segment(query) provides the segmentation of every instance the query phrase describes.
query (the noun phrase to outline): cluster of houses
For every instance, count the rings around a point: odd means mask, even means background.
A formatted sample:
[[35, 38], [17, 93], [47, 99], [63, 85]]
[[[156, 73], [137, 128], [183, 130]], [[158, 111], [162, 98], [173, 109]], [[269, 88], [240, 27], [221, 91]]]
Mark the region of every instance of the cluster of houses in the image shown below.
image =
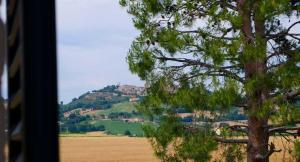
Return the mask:
[[[146, 92], [146, 88], [144, 87], [140, 87], [132, 85], [118, 85], [117, 90], [118, 91], [122, 93], [122, 96], [126, 96], [130, 97], [129, 102], [135, 102], [139, 101], [140, 98], [137, 96], [145, 96]], [[112, 97], [120, 95], [118, 93], [114, 92], [106, 92], [92, 91], [94, 92], [90, 93], [89, 92], [83, 95], [84, 98], [90, 100], [96, 100], [99, 98], [111, 99]]]
[[130, 85], [119, 85], [117, 89], [117, 90], [121, 92], [125, 95], [131, 96], [133, 95], [144, 96], [146, 91], [145, 92], [145, 87], [141, 87]]
[[146, 121], [142, 118], [129, 118], [127, 119], [121, 119], [125, 122], [132, 123], [138, 123]]
[[146, 88], [145, 87], [141, 87], [130, 85], [119, 85], [117, 89], [118, 91], [122, 92], [124, 96], [130, 96], [129, 102], [137, 102], [141, 99], [137, 96], [145, 96], [146, 92]]

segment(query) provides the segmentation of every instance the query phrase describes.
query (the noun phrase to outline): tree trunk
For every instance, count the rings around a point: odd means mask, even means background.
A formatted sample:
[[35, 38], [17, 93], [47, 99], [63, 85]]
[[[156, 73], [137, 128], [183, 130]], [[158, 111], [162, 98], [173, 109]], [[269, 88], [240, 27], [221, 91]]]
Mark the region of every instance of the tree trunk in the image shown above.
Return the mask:
[[268, 86], [264, 83], [264, 77], [262, 77], [266, 75], [266, 66], [262, 58], [258, 58], [248, 62], [245, 67], [246, 73], [246, 80], [249, 81], [257, 79], [259, 80], [258, 83], [247, 96], [248, 100], [248, 111], [249, 115], [248, 122], [248, 138], [249, 140], [247, 148], [247, 158], [248, 162], [269, 162], [269, 154], [268, 143], [269, 139], [268, 126], [268, 117], [269, 119], [268, 113], [262, 111], [264, 104], [267, 100], [269, 96], [268, 90]]
[[265, 119], [258, 119], [258, 118], [254, 116], [250, 116], [248, 120], [249, 132], [248, 136], [249, 140], [249, 143], [247, 147], [247, 161], [250, 162], [267, 162], [269, 161], [268, 150], [268, 142], [269, 138], [267, 129], [266, 124], [267, 126], [267, 120]]
[[[254, 57], [246, 62], [244, 66], [245, 70], [245, 74], [246, 82], [257, 79], [257, 78], [262, 79], [266, 74], [267, 68], [264, 60], [266, 56], [266, 40], [264, 40], [265, 30], [265, 22], [264, 18], [260, 16], [256, 16], [256, 12], [259, 11], [259, 1], [254, 2], [246, 0], [238, 0], [237, 3], [238, 12], [242, 18], [242, 32], [245, 37], [244, 43], [253, 47], [253, 49], [260, 47], [265, 50], [257, 51], [255, 52], [261, 52], [258, 54], [253, 52]], [[248, 137], [249, 141], [247, 147], [247, 162], [269, 162], [269, 153], [268, 146], [269, 136], [267, 127], [268, 123], [268, 115], [264, 113], [263, 117], [257, 117], [258, 112], [262, 109], [263, 105], [268, 98], [268, 87], [264, 82], [260, 80], [259, 85], [255, 87], [253, 87], [253, 91], [246, 95], [248, 100], [248, 105], [247, 109], [250, 114], [248, 121]], [[255, 29], [253, 31], [253, 24]]]
[[[249, 112], [248, 125], [248, 138], [249, 140], [247, 148], [247, 162], [269, 162], [268, 140], [269, 142], [268, 123], [268, 114], [260, 114], [264, 104], [267, 100], [268, 96], [267, 86], [263, 84], [263, 80], [261, 82], [262, 85], [256, 86], [250, 94], [247, 94], [249, 107], [248, 108]], [[265, 75], [265, 65], [260, 59], [257, 61], [250, 62], [246, 67], [246, 76], [250, 81], [254, 77], [258, 75]]]

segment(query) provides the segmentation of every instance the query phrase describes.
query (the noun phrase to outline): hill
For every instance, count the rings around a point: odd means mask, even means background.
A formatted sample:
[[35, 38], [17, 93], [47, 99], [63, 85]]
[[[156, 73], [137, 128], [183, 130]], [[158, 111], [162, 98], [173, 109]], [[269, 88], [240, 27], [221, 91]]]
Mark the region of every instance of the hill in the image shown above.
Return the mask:
[[127, 113], [136, 113], [137, 111], [135, 107], [136, 103], [132, 102], [129, 102], [125, 101], [127, 102], [116, 103], [118, 104], [113, 104], [111, 108], [108, 109], [98, 110], [91, 111], [85, 114], [90, 115], [94, 116], [93, 115], [99, 116], [102, 115], [108, 115], [112, 113], [126, 112]]
[[134, 105], [141, 100], [145, 93], [145, 89], [143, 87], [139, 87], [130, 85], [110, 85], [98, 90], [94, 90], [83, 94], [77, 98], [74, 98], [70, 103], [66, 104], [60, 104], [59, 107], [60, 131], [63, 133], [82, 133], [92, 131], [104, 131], [108, 134], [120, 135], [120, 134], [137, 136], [141, 136], [143, 135], [141, 127], [145, 118], [142, 115], [138, 113]]
[[122, 103], [132, 101], [130, 102], [135, 102], [142, 98], [142, 97], [145, 93], [145, 88], [131, 85], [111, 85], [103, 88], [99, 90], [93, 90], [91, 93], [90, 91], [83, 94], [77, 98], [73, 98], [73, 99], [70, 103], [63, 105], [65, 104], [60, 104], [60, 112], [63, 113], [71, 111], [77, 109], [87, 109], [100, 110], [104, 110], [112, 108], [114, 104]]

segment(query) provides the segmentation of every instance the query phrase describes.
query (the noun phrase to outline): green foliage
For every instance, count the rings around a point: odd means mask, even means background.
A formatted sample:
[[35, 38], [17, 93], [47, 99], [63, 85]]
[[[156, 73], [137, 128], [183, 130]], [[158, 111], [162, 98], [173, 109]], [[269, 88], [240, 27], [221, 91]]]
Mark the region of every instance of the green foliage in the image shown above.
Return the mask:
[[225, 161], [228, 162], [242, 162], [244, 159], [243, 150], [242, 152], [243, 147], [239, 145], [235, 144], [227, 146], [226, 145], [222, 156], [223, 157], [225, 157]]
[[[109, 109], [101, 110], [97, 112], [97, 115], [108, 115], [112, 113], [119, 112], [123, 112], [132, 113], [134, 111], [136, 112], [137, 110], [134, 103], [130, 102], [120, 102], [122, 103], [113, 104], [111, 108]], [[136, 115], [138, 114], [134, 114], [132, 115]]]
[[108, 118], [113, 119], [120, 119], [118, 118], [123, 119], [127, 119], [132, 117], [132, 114], [127, 112], [113, 112], [109, 114], [108, 117]]
[[[76, 109], [81, 108], [85, 109], [86, 108], [91, 108], [95, 109], [104, 110], [112, 108], [113, 105], [118, 103], [127, 102], [129, 99], [129, 97], [118, 95], [116, 96], [112, 94], [119, 94], [122, 92], [117, 91], [117, 86], [113, 85], [111, 86], [107, 86], [102, 89], [98, 90], [95, 90], [91, 92], [88, 92], [84, 94], [77, 98], [75, 98], [69, 103], [65, 105], [59, 105], [60, 109], [59, 109], [62, 113], [70, 111]], [[108, 96], [110, 97], [105, 97], [97, 96], [99, 94], [103, 94], [104, 96]], [[88, 95], [94, 97], [91, 99], [87, 97]]]
[[166, 116], [161, 119], [158, 127], [151, 126], [144, 126], [144, 130], [147, 138], [149, 138], [157, 156], [164, 161], [183, 161], [192, 160], [202, 162], [209, 161], [211, 158], [210, 152], [217, 148], [217, 143], [211, 138], [212, 132], [210, 132], [208, 128], [203, 127], [202, 129], [196, 129], [192, 131], [186, 131], [183, 124], [177, 117], [173, 116]]
[[92, 125], [87, 122], [91, 120], [91, 117], [89, 116], [82, 116], [75, 114], [70, 114], [69, 119], [64, 121], [65, 122], [61, 125], [60, 126], [60, 132], [63, 133], [80, 133], [96, 131], [103, 131], [105, 130], [105, 126], [103, 125]]
[[128, 136], [132, 136], [131, 132], [128, 130], [127, 129], [124, 133], [124, 135]]
[[90, 121], [89, 123], [96, 126], [102, 125], [105, 127], [106, 133], [108, 132], [113, 135], [123, 135], [126, 130], [130, 131], [132, 135], [139, 136], [143, 136], [144, 134], [142, 130], [142, 124], [140, 123], [131, 123], [122, 121], [112, 120], [100, 120], [96, 121]]
[[294, 144], [294, 156], [297, 162], [299, 162], [300, 160], [300, 141], [295, 141]]
[[[128, 13], [133, 17], [134, 26], [140, 31], [140, 35], [134, 40], [128, 53], [127, 60], [130, 70], [148, 83], [147, 95], [137, 107], [139, 111], [153, 118], [157, 117], [162, 120], [158, 128], [145, 127], [145, 132], [152, 142], [156, 155], [164, 161], [208, 161], [210, 152], [214, 149], [213, 144], [209, 142], [216, 135], [211, 132], [202, 136], [196, 132], [189, 134], [184, 133], [185, 128], [176, 117], [176, 109], [183, 107], [192, 112], [210, 111], [215, 114], [230, 112], [237, 106], [244, 106], [247, 116], [262, 119], [274, 119], [274, 123], [290, 123], [300, 117], [299, 107], [295, 106], [294, 97], [287, 97], [288, 93], [300, 89], [300, 55], [299, 36], [289, 32], [296, 28], [300, 4], [287, 0], [237, 1], [175, 0], [120, 0], [120, 4], [127, 9]], [[167, 149], [170, 144], [176, 149], [174, 155]], [[194, 147], [200, 155], [203, 148], [202, 158], [198, 157], [194, 151], [189, 149]], [[190, 146], [196, 141], [203, 146]], [[236, 149], [233, 145], [230, 149], [237, 154]], [[232, 156], [228, 154], [228, 159], [233, 160]], [[290, 22], [281, 22], [283, 19]], [[183, 139], [178, 143], [178, 138]], [[196, 121], [202, 120], [196, 117]]]
[[295, 104], [286, 103], [279, 106], [278, 111], [280, 113], [276, 113], [271, 119], [275, 122], [281, 123], [285, 123], [288, 124], [293, 122], [294, 121], [299, 120], [300, 116], [300, 106], [295, 105]]
[[201, 162], [210, 161], [211, 157], [210, 152], [217, 149], [217, 145], [216, 141], [212, 139], [210, 134], [208, 134], [205, 132], [200, 131], [195, 133], [185, 136], [183, 140], [187, 142], [184, 142], [175, 149], [178, 149], [178, 154], [182, 157], [183, 161], [190, 160], [188, 159], [193, 159], [194, 161]]
[[104, 92], [117, 93], [118, 92], [117, 87], [118, 89], [118, 85], [109, 85], [99, 90], [94, 90], [91, 92]]

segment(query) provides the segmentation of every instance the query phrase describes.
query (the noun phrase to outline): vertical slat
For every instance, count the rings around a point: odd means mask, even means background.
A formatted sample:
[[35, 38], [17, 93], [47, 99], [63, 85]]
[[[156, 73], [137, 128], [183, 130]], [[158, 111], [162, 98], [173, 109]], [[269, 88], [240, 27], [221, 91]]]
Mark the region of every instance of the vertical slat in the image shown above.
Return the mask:
[[7, 3], [7, 38], [8, 43], [7, 50], [8, 64], [7, 62], [8, 70], [8, 90], [9, 88], [8, 97], [8, 101], [9, 124], [9, 161], [22, 161], [22, 155], [23, 157], [22, 148], [22, 121], [23, 123], [21, 112], [23, 100], [23, 94], [21, 90], [21, 80], [22, 76], [21, 72], [22, 52], [22, 44], [20, 40], [21, 28], [21, 21], [22, 15], [20, 5], [20, 0], [8, 0]]
[[23, 2], [23, 0], [8, 0], [7, 7], [8, 64], [7, 62], [9, 78], [8, 76], [9, 91], [8, 95], [9, 101], [8, 109], [9, 113], [9, 158], [11, 162], [19, 161], [30, 162], [59, 162], [58, 151], [58, 137], [57, 114], [57, 96], [56, 51], [55, 9], [55, 5], [53, 0], [27, 0]]
[[16, 55], [13, 60], [10, 67], [8, 68], [10, 69], [9, 73], [9, 77], [11, 77], [11, 78], [15, 77], [15, 76], [17, 72], [20, 68], [21, 67], [22, 51], [23, 51], [21, 46], [19, 46], [17, 50]]
[[8, 108], [13, 109], [14, 109], [20, 105], [22, 101], [22, 92], [20, 88], [15, 94], [16, 95], [11, 96], [11, 98], [10, 107]]
[[8, 43], [9, 47], [13, 46], [14, 43], [15, 45], [16, 38], [19, 31], [20, 33], [20, 26], [21, 12], [20, 14], [21, 10], [21, 9], [18, 8], [20, 7], [19, 4], [14, 4], [18, 6], [16, 9], [15, 7], [16, 11], [15, 10], [16, 14], [15, 13], [14, 18], [12, 14], [13, 19], [12, 24], [12, 28], [11, 26], [10, 32], [8, 38]]

